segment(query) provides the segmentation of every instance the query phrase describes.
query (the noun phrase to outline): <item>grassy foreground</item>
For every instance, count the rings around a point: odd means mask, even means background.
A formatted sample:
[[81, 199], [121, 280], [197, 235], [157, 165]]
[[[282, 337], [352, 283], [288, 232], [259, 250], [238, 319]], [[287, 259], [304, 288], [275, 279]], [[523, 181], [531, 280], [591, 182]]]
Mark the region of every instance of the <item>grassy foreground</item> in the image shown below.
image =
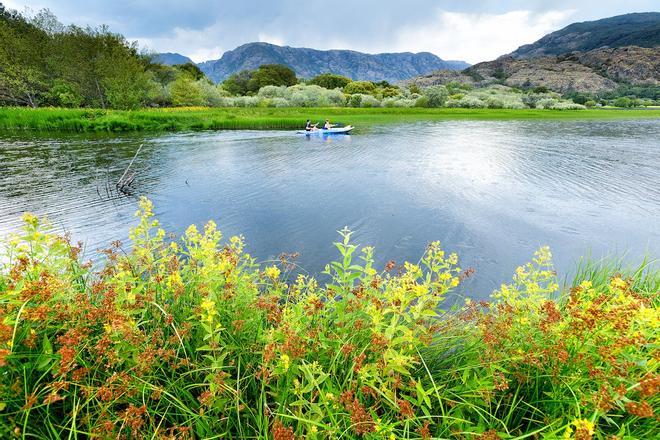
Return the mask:
[[329, 118], [334, 122], [363, 126], [373, 124], [430, 120], [490, 120], [583, 119], [660, 118], [660, 109], [639, 109], [547, 110], [470, 109], [450, 108], [429, 109], [425, 108], [184, 108], [148, 109], [131, 111], [51, 108], [35, 108], [0, 108], [0, 130], [33, 130], [78, 132], [97, 131], [119, 132], [128, 131], [172, 131], [228, 129], [294, 129], [303, 127], [307, 117], [315, 121]]
[[459, 268], [456, 255], [443, 252], [438, 243], [429, 244], [419, 264], [390, 262], [381, 270], [373, 267], [373, 249], [354, 246], [347, 230], [336, 245], [341, 257], [326, 268], [332, 283], [321, 287], [314, 278], [302, 276], [288, 282], [282, 274], [289, 264], [284, 257], [278, 266], [261, 267], [245, 252], [242, 238], [224, 239], [211, 221], [201, 231], [191, 226], [179, 241], [169, 242], [153, 217], [150, 201], [141, 200], [138, 225], [131, 232], [134, 249], [125, 254], [116, 243], [107, 252], [107, 266], [95, 274], [80, 258], [80, 250], [65, 238], [51, 235], [37, 218], [26, 214], [24, 231], [9, 240], [0, 273], [0, 438], [113, 438], [191, 439], [195, 438], [350, 439], [444, 438], [493, 440], [503, 438], [648, 439], [657, 435], [659, 394], [658, 345], [660, 273], [645, 267], [625, 274], [615, 267], [583, 266], [570, 292], [559, 289], [548, 248], [539, 249], [531, 263], [518, 268], [512, 282], [495, 291], [491, 302], [467, 302], [461, 310], [442, 312], [443, 299], [470, 273]]

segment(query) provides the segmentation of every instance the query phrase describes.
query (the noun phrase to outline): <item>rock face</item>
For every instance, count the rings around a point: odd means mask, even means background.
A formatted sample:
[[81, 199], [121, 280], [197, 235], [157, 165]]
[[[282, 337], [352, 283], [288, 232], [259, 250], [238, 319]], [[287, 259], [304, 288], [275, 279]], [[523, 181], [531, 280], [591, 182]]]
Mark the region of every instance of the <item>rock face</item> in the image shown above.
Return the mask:
[[558, 31], [549, 34], [534, 43], [522, 46], [509, 55], [514, 58], [532, 58], [565, 54], [576, 51], [585, 52], [602, 48], [612, 48], [628, 46], [633, 46], [649, 48], [660, 46], [660, 12], [651, 12], [647, 13], [635, 13], [617, 16], [589, 22], [574, 23]]
[[177, 53], [171, 53], [159, 53], [152, 56], [152, 61], [157, 63], [174, 66], [175, 65], [190, 63], [194, 64], [192, 60], [187, 57]]
[[324, 51], [305, 48], [295, 48], [264, 43], [250, 43], [227, 52], [219, 60], [207, 61], [198, 65], [212, 81], [221, 82], [232, 74], [245, 69], [255, 69], [264, 64], [283, 64], [292, 68], [299, 77], [310, 78], [319, 74], [329, 72], [343, 75], [353, 79], [377, 81], [385, 80], [392, 82], [406, 79], [440, 69], [458, 70], [466, 68], [470, 65], [462, 61], [446, 61], [430, 53], [398, 53], [368, 54], [346, 50], [330, 50]]
[[406, 81], [422, 87], [454, 81], [475, 86], [480, 86], [496, 83], [524, 88], [543, 86], [560, 93], [573, 92], [597, 92], [615, 89], [620, 83], [636, 85], [660, 85], [660, 12], [627, 14], [589, 22], [575, 23], [545, 36], [534, 43], [522, 46], [515, 51], [496, 60], [477, 64], [460, 72], [438, 71]]
[[608, 48], [575, 54], [577, 61], [583, 65], [588, 66], [605, 76], [615, 81], [628, 83], [634, 85], [660, 85], [660, 47], [650, 48], [631, 47], [626, 47], [613, 49]]
[[572, 92], [597, 92], [615, 89], [621, 83], [637, 85], [660, 85], [660, 47], [650, 48], [630, 47], [601, 49], [584, 52], [576, 52], [559, 56], [549, 56], [530, 59], [515, 59], [510, 56], [505, 56], [493, 61], [480, 63], [460, 72], [439, 71], [407, 81], [422, 87], [454, 81], [475, 86], [483, 86], [494, 83], [524, 88], [542, 86], [561, 93]]

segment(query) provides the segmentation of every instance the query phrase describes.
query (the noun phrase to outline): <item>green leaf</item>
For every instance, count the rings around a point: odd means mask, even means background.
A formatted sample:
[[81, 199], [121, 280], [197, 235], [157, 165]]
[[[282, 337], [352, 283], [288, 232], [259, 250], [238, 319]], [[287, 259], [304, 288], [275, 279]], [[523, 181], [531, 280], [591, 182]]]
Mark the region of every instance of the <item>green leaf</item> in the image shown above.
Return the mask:
[[45, 354], [51, 355], [53, 352], [52, 345], [46, 336], [45, 334], [42, 343], [42, 352]]

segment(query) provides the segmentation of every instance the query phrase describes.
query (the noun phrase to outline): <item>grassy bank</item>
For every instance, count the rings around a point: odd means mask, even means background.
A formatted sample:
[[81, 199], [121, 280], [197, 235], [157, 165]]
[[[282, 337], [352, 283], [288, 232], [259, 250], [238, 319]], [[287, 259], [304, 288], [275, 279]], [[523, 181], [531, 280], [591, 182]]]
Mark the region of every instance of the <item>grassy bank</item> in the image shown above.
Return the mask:
[[308, 117], [315, 121], [329, 118], [334, 122], [349, 123], [360, 126], [375, 124], [437, 120], [531, 120], [660, 118], [660, 109], [639, 109], [631, 110], [609, 109], [577, 110], [573, 111], [547, 110], [468, 109], [450, 108], [429, 109], [423, 108], [195, 108], [148, 109], [132, 111], [46, 108], [33, 109], [27, 108], [0, 108], [0, 130], [32, 130], [77, 132], [98, 131], [120, 132], [125, 131], [174, 131], [228, 129], [292, 129], [301, 128]]
[[589, 265], [582, 267], [570, 291], [559, 288], [548, 248], [539, 249], [532, 262], [518, 269], [511, 283], [502, 286], [489, 303], [467, 302], [460, 311], [442, 312], [443, 299], [471, 273], [459, 269], [457, 255], [444, 253], [437, 242], [428, 246], [420, 263], [373, 268], [373, 249], [356, 247], [345, 230], [337, 244], [339, 259], [328, 266], [331, 284], [322, 287], [310, 276], [287, 281], [288, 261], [262, 268], [245, 252], [242, 238], [224, 239], [211, 222], [201, 230], [191, 226], [180, 240], [169, 242], [153, 217], [151, 203], [142, 199], [137, 225], [130, 235], [135, 247], [126, 253], [116, 243], [107, 252], [107, 267], [96, 273], [80, 259], [80, 250], [66, 239], [49, 234], [36, 217], [25, 215], [25, 229], [4, 247], [0, 277], [0, 438], [127, 438], [191, 439], [196, 438], [349, 439], [450, 438], [483, 440], [537, 438], [655, 438], [660, 380], [657, 357], [659, 271], [644, 267], [628, 272], [616, 267]]

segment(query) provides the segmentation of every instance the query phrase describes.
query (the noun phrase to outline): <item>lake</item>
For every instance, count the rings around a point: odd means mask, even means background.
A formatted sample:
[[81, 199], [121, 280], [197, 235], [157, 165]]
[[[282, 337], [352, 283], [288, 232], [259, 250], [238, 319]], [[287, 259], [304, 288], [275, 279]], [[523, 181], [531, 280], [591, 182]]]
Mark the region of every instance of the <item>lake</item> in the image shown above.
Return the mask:
[[[181, 234], [189, 224], [214, 219], [225, 235], [244, 234], [249, 252], [262, 261], [273, 259], [281, 252], [299, 252], [298, 264], [315, 275], [336, 255], [337, 230], [349, 226], [358, 244], [375, 246], [379, 265], [391, 259], [417, 261], [429, 241], [440, 240], [446, 250], [459, 252], [462, 267], [474, 267], [476, 272], [466, 286], [467, 295], [483, 299], [502, 282], [509, 280], [516, 266], [529, 260], [538, 246], [551, 245], [560, 274], [569, 274], [580, 256], [627, 255], [631, 262], [660, 253], [660, 120], [616, 121], [449, 121], [369, 127], [351, 136], [307, 137], [280, 131], [235, 131], [170, 134], [108, 135], [0, 134], [0, 238], [19, 228], [21, 212], [30, 211], [49, 218], [58, 230], [69, 231], [76, 240], [84, 240], [89, 258], [115, 238], [125, 240], [133, 223], [139, 194], [153, 199], [157, 216], [166, 229]], [[134, 164], [134, 196], [116, 196], [107, 191], [118, 180], [141, 143], [143, 147]]]

